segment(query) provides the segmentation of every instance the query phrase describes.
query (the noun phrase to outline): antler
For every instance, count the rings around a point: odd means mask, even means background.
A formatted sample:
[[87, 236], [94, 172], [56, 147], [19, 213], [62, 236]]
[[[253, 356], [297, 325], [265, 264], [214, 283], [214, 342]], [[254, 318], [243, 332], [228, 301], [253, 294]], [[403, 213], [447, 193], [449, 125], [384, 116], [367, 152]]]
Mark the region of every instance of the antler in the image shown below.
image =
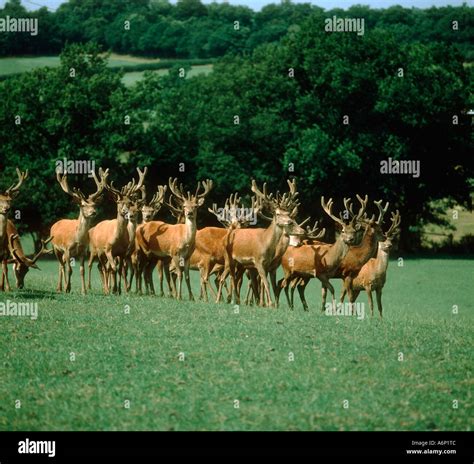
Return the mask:
[[342, 219], [337, 217], [332, 213], [333, 200], [331, 197], [326, 204], [325, 200], [323, 195], [321, 198], [321, 205], [323, 209], [326, 213], [330, 217], [336, 222], [342, 225], [344, 227], [345, 223]]
[[287, 181], [289, 188], [289, 192], [280, 197], [278, 193], [277, 196], [278, 207], [290, 213], [290, 217], [295, 218], [297, 214], [300, 204], [297, 200], [297, 196], [300, 194], [296, 190], [296, 181], [295, 177], [292, 181], [288, 180]]
[[368, 200], [368, 195], [366, 194], [364, 199], [358, 194], [356, 194], [356, 196], [361, 205], [361, 206], [358, 213], [353, 219], [353, 221], [360, 221], [364, 215], [367, 206]]
[[166, 185], [162, 186], [163, 185], [159, 185], [157, 191], [153, 196], [149, 204], [150, 206], [155, 207], [155, 208], [159, 206], [163, 203], [167, 187]]
[[200, 189], [200, 185], [198, 182], [198, 184], [195, 195], [193, 196], [197, 199], [202, 199], [206, 197], [209, 193], [211, 190], [213, 186], [213, 181], [209, 179], [205, 179], [207, 180], [201, 182], [203, 187], [203, 193], [200, 194], [198, 193]]
[[[311, 228], [310, 226], [306, 226], [306, 234], [305, 232], [306, 237], [310, 238], [311, 239], [317, 239], [321, 238], [325, 235], [326, 229], [324, 228], [320, 230], [319, 230], [318, 226], [320, 222], [316, 221], [313, 227]], [[307, 219], [300, 224], [299, 225], [300, 227], [310, 219], [309, 216]]]
[[19, 190], [24, 181], [27, 179], [28, 175], [28, 170], [21, 172], [18, 167], [17, 169], [16, 167], [16, 171], [19, 179], [17, 183], [18, 184], [13, 184], [5, 191], [5, 195], [13, 198], [15, 196], [19, 193]]
[[85, 196], [79, 189], [75, 188], [71, 189], [68, 183], [67, 177], [67, 173], [61, 174], [58, 170], [56, 173], [57, 180], [59, 183], [64, 192], [73, 197], [73, 199], [80, 203], [81, 201], [86, 200]]
[[182, 220], [183, 216], [183, 210], [182, 206], [177, 206], [173, 204], [173, 198], [177, 198], [176, 197], [172, 195], [170, 195], [168, 202], [164, 201], [163, 202], [169, 209], [171, 213], [177, 220], [179, 222]]
[[377, 207], [379, 211], [379, 216], [376, 222], [377, 222], [378, 225], [381, 225], [383, 222], [383, 218], [387, 211], [389, 206], [389, 202], [386, 203], [385, 208], [382, 208], [381, 203], [382, 205], [382, 200], [378, 200], [380, 201], [374, 201], [374, 203]]
[[99, 168], [99, 172], [100, 180], [98, 179], [96, 174], [94, 170], [92, 170], [92, 175], [96, 184], [97, 188], [96, 192], [92, 194], [89, 195], [88, 200], [91, 201], [95, 201], [101, 196], [106, 185], [107, 178], [109, 173], [109, 169], [106, 169], [105, 171], [101, 168]]
[[398, 232], [401, 221], [401, 217], [398, 209], [395, 214], [392, 210], [391, 216], [391, 220], [392, 224], [391, 225], [387, 232], [385, 233], [386, 237], [390, 237], [394, 235]]
[[47, 249], [47, 244], [53, 239], [52, 235], [45, 240], [41, 239], [41, 247], [39, 251], [31, 260], [31, 261], [34, 265], [39, 258], [39, 257], [43, 255], [44, 254], [49, 254], [53, 252], [53, 249]]
[[186, 197], [183, 190], [183, 186], [181, 183], [178, 188], [177, 183], [177, 178], [172, 179], [170, 176], [169, 181], [169, 186], [170, 190], [174, 196], [178, 199], [182, 201], [186, 201]]

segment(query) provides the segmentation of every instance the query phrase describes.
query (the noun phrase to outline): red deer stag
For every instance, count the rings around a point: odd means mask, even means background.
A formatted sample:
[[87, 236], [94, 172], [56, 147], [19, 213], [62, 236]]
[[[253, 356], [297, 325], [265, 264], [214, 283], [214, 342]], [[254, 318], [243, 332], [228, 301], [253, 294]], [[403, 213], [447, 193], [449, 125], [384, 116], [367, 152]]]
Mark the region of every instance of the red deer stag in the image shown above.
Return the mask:
[[[17, 168], [16, 170], [18, 177], [18, 182], [12, 185], [2, 193], [0, 193], [0, 259], [2, 263], [2, 279], [0, 283], [0, 291], [10, 291], [10, 285], [8, 279], [8, 260], [11, 254], [8, 229], [8, 214], [11, 208], [11, 204], [18, 194], [21, 186], [28, 176], [28, 171], [22, 172]], [[24, 262], [27, 266], [28, 262]]]
[[139, 179], [137, 184], [134, 179], [120, 190], [114, 187], [113, 183], [106, 183], [105, 188], [110, 192], [117, 206], [117, 215], [115, 219], [102, 221], [89, 230], [90, 248], [90, 256], [88, 265], [90, 276], [93, 260], [97, 257], [103, 288], [105, 294], [121, 292], [121, 279], [123, 264], [132, 242], [129, 232], [129, 219], [136, 216], [140, 206], [138, 196], [141, 190], [147, 170], [146, 167], [143, 172], [137, 168]]
[[[260, 215], [270, 220], [267, 216], [263, 215], [262, 208], [270, 210], [272, 216], [270, 225], [266, 228], [238, 229], [229, 231], [225, 239], [225, 269], [221, 277], [217, 301], [219, 301], [222, 289], [226, 276], [230, 273], [235, 303], [240, 304], [240, 288], [242, 276], [246, 269], [255, 269], [260, 277], [263, 289], [260, 293], [260, 305], [264, 306], [266, 297], [268, 306], [273, 306], [267, 274], [271, 269], [275, 259], [280, 242], [284, 234], [290, 235], [296, 224], [292, 216], [293, 212], [297, 206], [296, 197], [296, 191], [292, 182], [288, 181], [290, 192], [280, 196], [279, 194], [275, 197], [266, 193], [266, 184], [263, 185], [263, 190], [258, 189], [256, 182], [252, 179], [252, 190], [256, 196], [258, 211]], [[253, 287], [254, 293], [258, 295], [258, 289], [254, 278]]]
[[[355, 302], [360, 292], [364, 290], [367, 292], [371, 316], [373, 316], [373, 306], [372, 291], [376, 292], [377, 305], [380, 317], [382, 320], [382, 291], [386, 281], [386, 276], [389, 259], [389, 254], [393, 245], [393, 241], [399, 232], [399, 228], [401, 221], [399, 210], [392, 214], [391, 220], [392, 224], [385, 234], [385, 239], [378, 243], [378, 247], [377, 256], [366, 262], [352, 282], [353, 300]], [[346, 292], [344, 288], [341, 297], [342, 302]]]
[[[154, 256], [161, 259], [171, 258], [177, 273], [178, 287], [176, 296], [179, 301], [182, 296], [182, 280], [183, 272], [187, 285], [190, 299], [194, 300], [189, 277], [189, 261], [195, 247], [196, 229], [197, 231], [196, 221], [197, 211], [212, 188], [212, 180], [202, 181], [203, 192], [199, 194], [201, 185], [199, 182], [194, 196], [189, 191], [185, 195], [182, 185], [177, 186], [177, 180], [169, 178], [169, 189], [178, 202], [179, 208], [184, 211], [185, 224], [169, 224], [158, 221], [151, 221], [140, 228], [137, 238], [139, 248], [148, 259]], [[169, 267], [165, 265], [165, 272], [169, 280]]]
[[104, 171], [101, 168], [99, 171], [100, 181], [93, 170], [92, 173], [97, 188], [95, 193], [91, 194], [87, 197], [77, 188], [70, 188], [68, 182], [66, 173], [62, 174], [57, 171], [57, 180], [64, 192], [71, 196], [73, 200], [79, 207], [79, 215], [78, 219], [63, 219], [58, 221], [51, 227], [50, 234], [53, 237], [52, 242], [54, 252], [58, 261], [59, 272], [57, 289], [58, 293], [63, 291], [63, 279], [65, 286], [65, 291], [70, 293], [71, 287], [71, 276], [72, 272], [71, 259], [79, 258], [80, 262], [81, 290], [84, 295], [86, 291], [84, 269], [84, 262], [88, 250], [89, 242], [89, 231], [93, 219], [97, 213], [97, 205], [102, 196], [108, 174], [108, 169]]
[[[338, 218], [332, 213], [333, 201], [332, 197], [326, 203], [323, 196], [321, 202], [322, 208], [330, 218], [334, 220], [336, 227], [341, 232], [333, 245], [316, 241], [312, 243], [303, 244], [299, 247], [289, 247], [282, 260], [282, 265], [284, 273], [284, 277], [279, 283], [280, 292], [284, 287], [289, 307], [293, 310], [293, 298], [294, 286], [290, 298], [288, 292], [290, 285], [296, 284], [305, 311], [309, 309], [304, 294], [306, 286], [311, 278], [318, 278], [322, 285], [322, 310], [325, 309], [327, 290], [329, 288], [335, 305], [335, 291], [329, 280], [334, 274], [349, 251], [350, 247], [357, 244], [361, 241], [363, 230], [360, 222], [364, 214], [368, 199], [361, 200], [361, 207], [358, 214], [349, 219], [347, 215], [340, 213]], [[347, 214], [351, 208], [350, 199], [346, 198], [344, 202]]]

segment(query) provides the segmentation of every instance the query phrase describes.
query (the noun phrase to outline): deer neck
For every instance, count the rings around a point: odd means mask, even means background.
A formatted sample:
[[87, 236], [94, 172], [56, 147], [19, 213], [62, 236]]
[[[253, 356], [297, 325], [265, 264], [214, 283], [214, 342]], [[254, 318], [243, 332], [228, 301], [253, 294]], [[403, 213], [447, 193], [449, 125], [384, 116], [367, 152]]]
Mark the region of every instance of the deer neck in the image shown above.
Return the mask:
[[388, 266], [389, 258], [389, 252], [385, 251], [380, 248], [379, 248], [377, 253], [376, 262], [376, 273], [379, 274], [384, 274], [386, 271]]
[[366, 232], [363, 237], [363, 238], [359, 247], [354, 247], [354, 249], [359, 248], [359, 257], [362, 263], [362, 264], [366, 262], [371, 258], [377, 255], [378, 242], [376, 239], [376, 234], [374, 229], [371, 226]]
[[281, 252], [281, 248], [286, 244], [286, 248], [282, 251], [285, 252], [289, 242], [289, 237], [285, 242], [284, 235], [284, 231], [282, 227], [277, 225], [274, 218], [269, 227], [264, 231], [263, 235], [263, 239], [261, 243], [264, 250], [270, 254], [270, 255], [275, 256], [278, 247]]
[[331, 258], [327, 260], [333, 263], [337, 267], [347, 254], [349, 250], [349, 245], [343, 240], [342, 235], [339, 235], [331, 248], [330, 253], [328, 253]]
[[117, 215], [115, 232], [112, 241], [112, 243], [122, 242], [125, 238], [128, 242], [128, 237], [129, 233], [128, 228], [128, 221], [122, 214], [118, 213]]
[[77, 243], [83, 243], [88, 240], [88, 232], [91, 227], [91, 222], [92, 222], [91, 218], [85, 218], [81, 210], [80, 211], [78, 219], [78, 225], [76, 233], [75, 240], [73, 240]]
[[185, 219], [185, 223], [184, 224], [185, 226], [184, 243], [189, 244], [194, 244], [195, 242], [196, 230], [197, 232], [196, 220], [195, 215], [192, 220], [188, 218]]

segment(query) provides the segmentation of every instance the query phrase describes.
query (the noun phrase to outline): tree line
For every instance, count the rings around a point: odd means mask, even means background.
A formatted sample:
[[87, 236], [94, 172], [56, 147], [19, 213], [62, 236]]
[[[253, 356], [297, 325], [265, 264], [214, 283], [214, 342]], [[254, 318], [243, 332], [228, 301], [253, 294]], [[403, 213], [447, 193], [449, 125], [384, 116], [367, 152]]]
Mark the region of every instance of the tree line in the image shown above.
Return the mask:
[[[444, 224], [441, 213], [456, 203], [470, 207], [473, 175], [471, 120], [466, 109], [474, 107], [468, 89], [473, 80], [459, 50], [453, 45], [400, 42], [395, 34], [379, 30], [367, 30], [364, 36], [324, 32], [324, 19], [313, 15], [298, 29], [292, 30], [276, 43], [262, 45], [246, 56], [227, 56], [217, 60], [212, 73], [185, 79], [182, 69], [172, 68], [165, 77], [149, 72], [134, 86], [126, 89], [119, 73], [110, 70], [98, 44], [70, 45], [63, 50], [60, 67], [38, 69], [0, 82], [1, 186], [11, 183], [16, 165], [32, 172], [17, 203], [21, 216], [15, 220], [24, 231], [47, 236], [50, 225], [59, 218], [78, 212], [55, 183], [56, 159], [95, 160], [96, 166], [109, 167], [118, 186], [129, 180], [136, 166], [149, 166], [148, 187], [150, 193], [157, 183], [166, 183], [169, 176], [178, 177], [185, 185], [194, 186], [196, 179], [213, 178], [215, 186], [210, 199], [218, 204], [234, 190], [249, 195], [250, 178], [267, 183], [272, 190], [285, 188], [287, 178], [296, 178], [301, 197], [301, 215], [321, 216], [320, 196], [340, 198], [368, 193], [372, 199], [383, 198], [402, 213], [401, 247], [405, 250], [419, 250], [423, 226], [429, 223]], [[383, 172], [381, 161], [419, 161], [419, 176]], [[91, 179], [72, 176], [71, 182], [87, 191]], [[213, 223], [205, 208], [199, 214], [200, 225]], [[115, 214], [106, 201], [103, 215]]]
[[66, 43], [83, 43], [92, 41], [114, 52], [166, 58], [206, 58], [219, 57], [228, 53], [239, 54], [249, 54], [261, 44], [277, 42], [288, 33], [301, 27], [309, 17], [324, 18], [335, 16], [365, 18], [365, 29], [389, 31], [402, 43], [420, 42], [425, 43], [437, 42], [456, 44], [466, 61], [472, 61], [474, 57], [472, 46], [474, 26], [474, 9], [466, 5], [423, 9], [395, 6], [385, 9], [373, 9], [366, 6], [357, 5], [345, 10], [339, 8], [328, 10], [306, 3], [295, 4], [288, 0], [266, 6], [258, 13], [247, 7], [220, 3], [202, 4], [200, 0], [178, 0], [175, 5], [168, 0], [70, 0], [62, 4], [53, 12], [44, 7], [30, 13], [22, 6], [20, 0], [8, 0], [0, 11], [0, 17], [37, 17], [39, 22], [39, 34], [33, 37], [27, 34], [0, 34], [0, 56], [58, 54]]

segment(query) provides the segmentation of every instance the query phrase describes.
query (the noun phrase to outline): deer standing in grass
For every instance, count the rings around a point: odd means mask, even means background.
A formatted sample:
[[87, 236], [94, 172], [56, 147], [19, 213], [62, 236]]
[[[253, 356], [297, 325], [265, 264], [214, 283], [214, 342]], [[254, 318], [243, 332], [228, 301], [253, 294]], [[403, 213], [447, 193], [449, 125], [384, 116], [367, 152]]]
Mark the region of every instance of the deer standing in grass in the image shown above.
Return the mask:
[[101, 168], [99, 171], [100, 181], [93, 170], [92, 173], [96, 186], [96, 192], [87, 197], [77, 188], [70, 188], [68, 182], [66, 173], [62, 174], [57, 171], [57, 180], [64, 192], [71, 196], [73, 200], [79, 207], [79, 215], [78, 219], [63, 219], [58, 221], [51, 227], [50, 234], [53, 237], [52, 242], [54, 252], [58, 261], [59, 271], [57, 290], [59, 292], [63, 292], [63, 279], [66, 293], [71, 291], [71, 278], [72, 272], [71, 259], [79, 258], [80, 264], [81, 288], [82, 294], [86, 293], [84, 269], [84, 263], [88, 249], [89, 243], [89, 231], [93, 219], [97, 213], [97, 205], [102, 196], [108, 174], [108, 170], [104, 171]]
[[[378, 247], [378, 243], [384, 240], [385, 238], [382, 228], [383, 218], [389, 207], [388, 201], [383, 209], [381, 205], [383, 200], [374, 201], [379, 213], [377, 221], [374, 214], [370, 219], [365, 215], [360, 219], [364, 224], [366, 228], [364, 235], [361, 242], [358, 246], [352, 246], [331, 278], [342, 278], [345, 292], [347, 292], [351, 306], [351, 313], [353, 309], [352, 303], [355, 301], [352, 290], [352, 284], [353, 280], [367, 261], [376, 255]], [[363, 201], [359, 195], [357, 195], [359, 202]], [[353, 214], [351, 208], [350, 213]], [[341, 303], [344, 301], [341, 298]]]
[[[197, 229], [196, 222], [197, 211], [212, 188], [212, 180], [202, 181], [203, 192], [199, 194], [201, 185], [199, 182], [194, 196], [189, 191], [185, 195], [182, 185], [177, 186], [177, 180], [169, 178], [169, 189], [178, 203], [179, 208], [183, 210], [185, 223], [172, 225], [159, 221], [152, 221], [142, 226], [137, 235], [137, 243], [139, 248], [147, 258], [155, 257], [163, 259], [171, 259], [176, 270], [178, 287], [176, 297], [180, 301], [182, 297], [182, 278], [184, 273], [190, 300], [194, 300], [189, 277], [189, 261], [194, 250]], [[166, 278], [169, 279], [169, 267], [165, 265]]]
[[[273, 265], [280, 241], [285, 234], [289, 236], [296, 224], [292, 216], [294, 210], [296, 206], [296, 191], [293, 183], [289, 182], [290, 190], [288, 194], [273, 196], [273, 194], [267, 195], [265, 183], [262, 191], [258, 188], [256, 182], [252, 180], [252, 190], [256, 196], [258, 212], [262, 216], [262, 208], [270, 210], [272, 216], [270, 225], [266, 228], [238, 229], [229, 231], [225, 239], [225, 269], [221, 277], [217, 300], [219, 301], [226, 275], [230, 273], [234, 301], [238, 304], [240, 303], [240, 288], [242, 276], [246, 269], [255, 269], [262, 282], [262, 291], [260, 292], [259, 304], [264, 307], [266, 298], [268, 306], [273, 306], [267, 275]], [[255, 295], [259, 293], [255, 280], [253, 279], [253, 286]]]
[[[324, 310], [326, 302], [327, 290], [331, 292], [334, 305], [335, 303], [335, 291], [329, 280], [334, 274], [349, 251], [350, 247], [357, 244], [361, 241], [363, 230], [360, 222], [364, 214], [368, 199], [362, 200], [358, 214], [350, 218], [340, 213], [338, 218], [332, 213], [333, 199], [331, 198], [326, 202], [322, 196], [321, 203], [323, 209], [329, 217], [334, 220], [336, 227], [340, 232], [335, 242], [331, 244], [316, 241], [312, 243], [304, 244], [298, 247], [289, 247], [282, 259], [282, 265], [285, 277], [278, 282], [279, 292], [284, 288], [289, 307], [293, 309], [293, 298], [295, 285], [297, 288], [305, 311], [309, 310], [305, 297], [305, 288], [311, 278], [318, 278], [322, 285], [322, 309]], [[346, 198], [343, 202], [348, 213], [350, 208], [350, 199]], [[291, 299], [288, 292], [291, 285]]]
[[[8, 232], [8, 214], [11, 208], [12, 201], [16, 198], [23, 183], [28, 176], [28, 171], [22, 172], [17, 167], [16, 171], [18, 176], [18, 182], [12, 185], [2, 193], [0, 193], [0, 259], [2, 263], [2, 278], [0, 282], [0, 291], [10, 291], [10, 285], [8, 279], [8, 259], [10, 258], [11, 252], [9, 237], [12, 234]], [[25, 260], [25, 264], [28, 265], [28, 264]]]
[[230, 229], [243, 228], [249, 225], [254, 215], [255, 204], [253, 202], [251, 210], [247, 212], [241, 203], [237, 192], [226, 199], [224, 209], [218, 210], [215, 203], [212, 208], [208, 208], [209, 212], [215, 215], [224, 228], [216, 227], [206, 227], [197, 231], [196, 235], [195, 248], [190, 259], [190, 269], [199, 270], [200, 274], [200, 297], [208, 302], [208, 286], [215, 298], [217, 294], [209, 283], [209, 277], [214, 273], [220, 274], [224, 267], [225, 261], [224, 244], [223, 240]]
[[99, 270], [102, 282], [104, 294], [121, 292], [121, 279], [124, 262], [134, 237], [130, 237], [129, 228], [129, 218], [137, 216], [140, 205], [138, 199], [139, 193], [142, 187], [147, 170], [146, 167], [143, 172], [137, 168], [139, 179], [137, 184], [134, 179], [120, 190], [114, 187], [113, 183], [106, 183], [105, 187], [111, 194], [117, 206], [117, 215], [115, 219], [102, 221], [89, 230], [90, 250], [90, 256], [88, 265], [90, 277], [93, 260], [97, 256]]
[[[382, 320], [382, 291], [386, 281], [386, 276], [388, 265], [390, 251], [393, 245], [393, 241], [399, 232], [399, 228], [401, 221], [398, 209], [395, 214], [392, 211], [391, 225], [385, 234], [385, 240], [378, 242], [378, 248], [376, 257], [369, 259], [362, 267], [352, 282], [353, 301], [355, 301], [361, 291], [365, 290], [367, 293], [371, 315], [373, 317], [373, 305], [372, 292], [375, 291], [379, 316]], [[341, 302], [344, 301], [346, 291], [344, 287], [341, 296]]]
[[47, 249], [47, 244], [52, 240], [52, 236], [45, 240], [41, 239], [41, 246], [39, 251], [31, 258], [26, 256], [23, 250], [17, 230], [14, 224], [9, 219], [7, 226], [7, 231], [9, 236], [10, 248], [13, 258], [9, 259], [7, 263], [12, 263], [16, 281], [16, 286], [19, 290], [24, 288], [24, 279], [30, 268], [39, 269], [36, 263], [41, 256], [45, 254], [53, 253], [53, 249]]
[[[148, 277], [148, 273], [153, 271], [148, 270], [149, 263], [139, 263], [139, 260], [146, 261], [146, 258], [142, 252], [138, 249], [136, 238], [140, 228], [145, 224], [152, 221], [161, 208], [164, 201], [164, 197], [168, 186], [164, 186], [158, 186], [157, 192], [153, 196], [149, 203], [145, 203], [141, 208], [142, 222], [136, 229], [134, 239], [134, 249], [131, 258], [131, 266], [132, 272], [130, 280], [130, 285], [131, 287], [133, 277], [135, 274], [136, 282], [136, 292], [141, 294], [141, 271], [139, 274], [139, 268], [145, 270], [145, 277]], [[152, 277], [150, 279], [145, 281], [146, 291], [154, 295], [154, 289]], [[161, 289], [161, 296], [163, 296], [163, 285], [162, 272], [161, 275], [160, 285]], [[143, 186], [143, 195], [146, 199], [146, 192]], [[163, 262], [159, 260], [158, 263], [160, 264]]]

